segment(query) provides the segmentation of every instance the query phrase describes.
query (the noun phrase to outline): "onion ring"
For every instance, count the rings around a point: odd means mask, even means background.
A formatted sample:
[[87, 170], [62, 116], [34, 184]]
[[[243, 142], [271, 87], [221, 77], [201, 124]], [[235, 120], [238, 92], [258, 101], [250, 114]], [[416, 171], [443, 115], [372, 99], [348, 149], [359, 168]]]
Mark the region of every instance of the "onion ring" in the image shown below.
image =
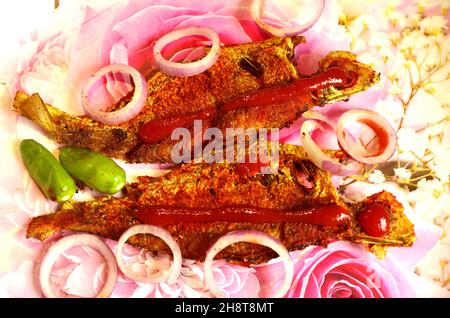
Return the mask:
[[[221, 47], [219, 36], [217, 33], [210, 29], [201, 27], [190, 27], [184, 29], [176, 30], [165, 35], [156, 42], [153, 49], [154, 60], [155, 66], [163, 72], [169, 75], [182, 77], [191, 76], [201, 73], [210, 68], [218, 59]], [[201, 59], [197, 61], [188, 63], [179, 63], [165, 59], [162, 54], [162, 51], [167, 44], [187, 36], [192, 36], [194, 35], [199, 35], [207, 37], [211, 41], [212, 45], [208, 53]]]
[[336, 131], [336, 122], [325, 114], [321, 113], [322, 112], [312, 110], [308, 110], [302, 114], [302, 118], [303, 117], [307, 119], [312, 119], [321, 121], [325, 123], [333, 129], [333, 131]]
[[[82, 103], [85, 111], [91, 118], [101, 123], [111, 125], [116, 125], [127, 121], [133, 118], [140, 113], [144, 106], [147, 99], [147, 83], [144, 77], [134, 68], [128, 65], [120, 64], [115, 64], [111, 65], [108, 65], [102, 68], [89, 77], [83, 86], [82, 95]], [[134, 84], [134, 93], [130, 102], [122, 108], [118, 110], [110, 112], [100, 110], [89, 101], [89, 94], [94, 84], [103, 77], [114, 72], [119, 72], [128, 74], [132, 77]]]
[[280, 27], [277, 22], [277, 26], [272, 25], [265, 22], [263, 20], [261, 17], [262, 13], [262, 5], [265, 0], [253, 0], [251, 4], [251, 14], [253, 18], [258, 25], [260, 27], [274, 36], [281, 37], [289, 36], [293, 36], [301, 33], [309, 29], [313, 25], [317, 22], [321, 15], [325, 4], [325, 0], [313, 0], [307, 1], [303, 0], [298, 2], [304, 7], [312, 8], [314, 11], [312, 15], [305, 20], [305, 22], [295, 27]]
[[103, 287], [96, 296], [98, 298], [108, 297], [114, 289], [118, 278], [117, 266], [114, 257], [114, 255], [108, 246], [97, 236], [90, 234], [74, 234], [62, 238], [51, 246], [43, 258], [40, 266], [39, 275], [39, 279], [41, 290], [45, 297], [52, 298], [59, 297], [54, 292], [50, 282], [50, 278], [53, 266], [61, 254], [73, 247], [81, 245], [89, 246], [101, 254], [104, 258], [106, 262], [108, 275]]
[[288, 291], [292, 282], [294, 274], [294, 265], [289, 253], [282, 243], [268, 234], [262, 232], [249, 230], [245, 230], [241, 231], [237, 231], [231, 232], [219, 238], [210, 248], [207, 253], [204, 265], [205, 282], [210, 291], [217, 297], [225, 297], [224, 293], [216, 287], [212, 271], [212, 263], [215, 256], [223, 249], [232, 244], [239, 242], [246, 242], [258, 244], [266, 246], [277, 252], [283, 261], [286, 274], [282, 285], [272, 297], [275, 298], [282, 298]]
[[[341, 148], [351, 157], [360, 162], [367, 164], [374, 164], [384, 162], [390, 159], [394, 153], [397, 145], [396, 134], [394, 129], [386, 119], [376, 112], [364, 109], [353, 109], [344, 113], [338, 120], [336, 131], [338, 141]], [[379, 141], [379, 146], [377, 150], [371, 153], [368, 149], [363, 148], [360, 142], [358, 142], [353, 138], [348, 138], [352, 135], [346, 133], [345, 126], [350, 122], [355, 122], [363, 124], [372, 129], [378, 137]]]
[[[123, 233], [118, 242], [116, 253], [116, 261], [122, 273], [127, 277], [135, 281], [150, 283], [158, 283], [167, 280], [168, 284], [175, 283], [180, 274], [182, 265], [182, 261], [181, 250], [176, 242], [167, 230], [153, 225], [136, 225], [133, 226]], [[151, 234], [160, 238], [169, 246], [173, 254], [173, 261], [171, 265], [171, 270], [161, 275], [155, 277], [155, 274], [150, 276], [144, 276], [136, 273], [128, 269], [121, 256], [123, 248], [129, 238], [137, 234]]]
[[330, 171], [333, 175], [346, 176], [356, 173], [361, 170], [362, 166], [357, 162], [353, 161], [347, 164], [342, 164], [336, 159], [325, 153], [314, 141], [311, 136], [312, 132], [316, 129], [324, 130], [323, 125], [314, 120], [306, 120], [301, 127], [300, 134], [300, 138], [302, 142], [304, 148], [310, 160], [318, 167], [324, 170]]

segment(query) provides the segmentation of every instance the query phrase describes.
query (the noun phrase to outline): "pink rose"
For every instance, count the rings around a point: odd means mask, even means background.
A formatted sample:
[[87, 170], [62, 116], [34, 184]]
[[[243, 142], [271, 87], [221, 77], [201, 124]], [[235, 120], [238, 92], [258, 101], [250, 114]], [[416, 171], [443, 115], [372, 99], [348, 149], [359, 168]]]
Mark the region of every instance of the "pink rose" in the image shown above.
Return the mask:
[[[291, 253], [295, 263], [295, 271], [294, 278], [291, 288], [286, 297], [303, 298], [373, 298], [396, 297], [416, 297], [415, 293], [409, 279], [405, 273], [405, 269], [394, 259], [390, 257], [380, 260], [359, 245], [347, 242], [338, 241], [331, 244], [326, 248], [320, 247], [310, 247], [301, 252]], [[256, 274], [261, 284], [261, 291], [264, 295], [271, 289], [278, 288], [277, 284], [271, 286], [270, 282], [277, 281], [278, 277], [283, 271], [281, 265], [279, 261], [257, 268]]]
[[318, 247], [311, 250], [297, 265], [299, 269], [294, 280], [291, 290], [288, 294], [289, 297], [323, 297], [350, 298], [411, 297], [415, 295], [409, 283], [399, 270], [397, 264], [387, 259], [381, 261], [377, 260], [374, 255], [367, 253], [362, 246], [344, 242], [337, 242], [330, 245], [326, 249]]
[[[173, 30], [193, 26], [207, 27], [216, 31], [225, 45], [261, 40], [270, 36], [256, 25], [250, 14], [250, 0], [213, 0], [192, 2], [176, 0], [165, 0], [115, 1], [97, 1], [63, 2], [49, 22], [49, 27], [36, 30], [26, 41], [21, 42], [19, 49], [11, 54], [15, 56], [17, 76], [12, 80], [9, 96], [13, 96], [14, 90], [20, 90], [30, 93], [38, 91], [45, 101], [56, 105], [64, 111], [76, 115], [84, 113], [80, 101], [81, 85], [86, 78], [102, 66], [113, 63], [129, 64], [141, 70], [148, 69], [152, 64], [152, 44], [161, 36]], [[317, 61], [332, 49], [348, 49], [349, 37], [338, 24], [338, 11], [335, 4], [327, 2], [323, 14], [317, 23], [304, 34], [307, 38], [307, 44], [301, 44], [295, 62], [300, 71], [307, 73], [314, 71], [317, 66]]]

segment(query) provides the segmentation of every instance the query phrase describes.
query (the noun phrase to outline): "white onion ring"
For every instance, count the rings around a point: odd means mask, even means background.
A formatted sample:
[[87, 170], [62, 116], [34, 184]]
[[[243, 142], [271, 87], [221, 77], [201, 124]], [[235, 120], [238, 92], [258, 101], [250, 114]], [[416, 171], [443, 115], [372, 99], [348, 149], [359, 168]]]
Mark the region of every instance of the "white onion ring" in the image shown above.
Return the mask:
[[[339, 144], [342, 149], [351, 157], [360, 162], [367, 164], [374, 164], [384, 162], [391, 158], [395, 151], [397, 144], [395, 130], [385, 118], [379, 114], [373, 111], [364, 109], [353, 109], [346, 112], [339, 118], [336, 131]], [[345, 131], [345, 126], [350, 122], [357, 122], [365, 125], [371, 128], [375, 132], [379, 139], [381, 144], [375, 153], [371, 153], [353, 138], [349, 138]]]
[[301, 1], [297, 0], [302, 6], [311, 8], [312, 6], [315, 12], [309, 17], [305, 17], [305, 21], [301, 24], [295, 27], [288, 27], [284, 28], [280, 27], [276, 27], [264, 22], [261, 17], [262, 5], [265, 0], [253, 0], [251, 4], [251, 14], [258, 26], [275, 36], [279, 37], [292, 36], [299, 34], [309, 29], [313, 25], [317, 22], [321, 15], [324, 8], [325, 0], [313, 0], [307, 1], [303, 0]]
[[[180, 248], [168, 231], [160, 227], [152, 225], [143, 224], [133, 226], [123, 233], [118, 242], [116, 253], [116, 260], [120, 269], [125, 276], [135, 281], [147, 283], [158, 283], [167, 280], [168, 284], [175, 283], [180, 274], [182, 266], [182, 257]], [[171, 266], [171, 270], [166, 272], [161, 275], [154, 277], [159, 273], [156, 273], [150, 276], [144, 276], [136, 273], [130, 270], [123, 261], [122, 256], [122, 250], [128, 239], [137, 234], [150, 234], [159, 237], [169, 246], [173, 254], [173, 260]]]
[[107, 277], [103, 287], [96, 296], [98, 298], [108, 297], [114, 289], [118, 278], [117, 266], [115, 260], [114, 255], [108, 246], [97, 236], [90, 234], [74, 234], [62, 238], [59, 240], [49, 248], [41, 263], [39, 273], [39, 280], [42, 291], [45, 297], [52, 298], [59, 297], [54, 292], [50, 282], [50, 278], [53, 266], [60, 255], [71, 248], [81, 245], [91, 247], [102, 255], [105, 260], [107, 268]]
[[[87, 114], [93, 119], [101, 123], [111, 125], [116, 125], [127, 121], [133, 118], [140, 113], [144, 106], [147, 99], [147, 83], [144, 77], [134, 68], [128, 65], [120, 64], [114, 64], [112, 65], [108, 65], [102, 68], [89, 77], [83, 86], [82, 97], [82, 104]], [[122, 108], [118, 110], [110, 112], [103, 111], [89, 101], [89, 94], [94, 84], [104, 76], [113, 72], [119, 72], [128, 74], [132, 77], [134, 84], [134, 93], [130, 102]]]
[[352, 162], [345, 164], [340, 163], [337, 159], [333, 158], [325, 153], [314, 141], [311, 136], [312, 132], [316, 129], [324, 130], [325, 129], [321, 124], [316, 121], [312, 120], [306, 120], [302, 125], [300, 132], [300, 138], [302, 142], [304, 148], [309, 158], [315, 165], [321, 169], [329, 171], [334, 175], [345, 176], [351, 175], [356, 173], [361, 170], [362, 166], [357, 162]]
[[[154, 60], [155, 66], [163, 72], [169, 75], [183, 77], [196, 75], [210, 68], [218, 59], [221, 47], [219, 36], [217, 33], [210, 29], [201, 27], [191, 27], [183, 29], [176, 30], [165, 35], [156, 42], [153, 49]], [[208, 53], [200, 60], [188, 63], [179, 63], [165, 59], [162, 54], [162, 51], [167, 44], [187, 36], [192, 36], [195, 35], [199, 35], [207, 37], [211, 41], [212, 45]]]
[[294, 274], [294, 265], [289, 253], [282, 243], [268, 234], [262, 232], [249, 230], [244, 230], [242, 231], [237, 231], [231, 232], [219, 238], [210, 248], [207, 253], [204, 265], [205, 282], [210, 291], [217, 297], [225, 297], [224, 293], [216, 287], [214, 280], [212, 269], [212, 263], [215, 256], [229, 245], [239, 242], [248, 242], [263, 245], [270, 248], [279, 254], [284, 264], [285, 276], [283, 284], [275, 294], [270, 297], [275, 298], [281, 298], [288, 292], [292, 282]]
[[303, 117], [307, 119], [313, 119], [321, 121], [325, 123], [333, 129], [334, 132], [336, 129], [336, 122], [325, 114], [321, 113], [322, 112], [312, 110], [308, 110], [302, 114], [302, 118]]

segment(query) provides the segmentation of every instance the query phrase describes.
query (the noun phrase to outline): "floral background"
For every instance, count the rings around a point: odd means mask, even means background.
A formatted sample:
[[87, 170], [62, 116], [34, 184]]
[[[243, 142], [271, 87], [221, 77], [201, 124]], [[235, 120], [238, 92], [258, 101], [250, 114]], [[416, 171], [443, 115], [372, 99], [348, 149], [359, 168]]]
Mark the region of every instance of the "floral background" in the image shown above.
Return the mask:
[[[307, 75], [315, 71], [318, 60], [331, 50], [349, 50], [381, 72], [381, 81], [376, 87], [354, 96], [346, 103], [338, 103], [320, 109], [335, 118], [349, 108], [359, 107], [373, 109], [385, 116], [398, 131], [398, 151], [388, 163], [368, 167], [363, 175], [338, 180], [340, 193], [349, 201], [357, 201], [384, 188], [394, 193], [415, 225], [418, 240], [412, 248], [392, 248], [383, 262], [354, 244], [337, 241], [326, 248], [312, 247], [291, 253], [295, 263], [295, 278], [287, 297], [449, 297], [450, 283], [450, 160], [450, 124], [449, 89], [450, 69], [448, 24], [450, 1], [379, 1], [328, 0], [319, 21], [304, 34], [308, 42], [298, 48], [294, 60], [299, 71]], [[0, 297], [37, 297], [41, 295], [33, 272], [43, 246], [39, 242], [24, 239], [24, 229], [30, 217], [56, 210], [56, 205], [44, 198], [25, 171], [18, 155], [18, 142], [24, 138], [34, 138], [57, 154], [57, 146], [26, 119], [17, 117], [11, 110], [11, 101], [17, 89], [29, 93], [38, 91], [45, 101], [75, 115], [83, 113], [79, 98], [83, 79], [101, 66], [111, 63], [128, 63], [142, 70], [151, 63], [150, 55], [152, 42], [171, 30], [188, 26], [205, 26], [216, 30], [225, 44], [243, 43], [267, 37], [256, 25], [249, 14], [249, 0], [218, 1], [146, 0], [138, 1], [62, 0], [58, 9], [54, 11], [54, 1], [45, 0], [31, 1], [22, 0], [10, 2], [0, 9], [0, 26], [2, 43], [0, 73], [0, 148], [2, 169], [0, 177]], [[275, 259], [263, 266], [244, 268], [218, 261], [213, 265], [216, 283], [230, 296], [268, 296], [280, 284], [283, 274], [279, 260]], [[51, 280], [66, 292], [82, 296], [92, 296], [98, 290], [104, 275], [102, 260], [96, 252], [86, 248], [78, 248], [65, 253], [56, 267]], [[211, 297], [205, 285], [201, 263], [185, 260], [181, 277], [176, 284], [139, 284], [120, 276], [112, 297]], [[164, 269], [170, 265], [168, 257], [154, 258], [147, 253], [130, 248], [125, 255], [135, 271], [147, 271], [149, 267]], [[128, 182], [141, 174], [161, 174], [149, 165], [132, 166], [119, 162], [128, 172]], [[284, 132], [286, 142], [297, 143], [300, 121]], [[318, 143], [331, 148], [338, 146], [328, 135], [317, 136]], [[295, 21], [302, 18], [299, 10], [292, 10], [286, 18]], [[89, 200], [95, 193], [86, 192], [75, 195], [77, 200]], [[107, 241], [111, 248], [115, 249], [115, 242]]]

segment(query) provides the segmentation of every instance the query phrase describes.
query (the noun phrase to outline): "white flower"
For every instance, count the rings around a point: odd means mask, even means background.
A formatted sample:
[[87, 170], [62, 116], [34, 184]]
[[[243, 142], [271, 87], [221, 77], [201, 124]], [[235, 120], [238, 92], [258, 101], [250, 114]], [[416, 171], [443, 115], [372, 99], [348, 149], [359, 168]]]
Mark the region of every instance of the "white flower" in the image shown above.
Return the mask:
[[394, 168], [394, 173], [396, 177], [400, 180], [409, 180], [411, 176], [411, 171], [407, 169], [402, 167], [403, 168]]
[[371, 37], [369, 41], [369, 45], [380, 49], [384, 47], [389, 47], [391, 46], [391, 42], [386, 32], [373, 32], [375, 33], [371, 34]]
[[378, 64], [378, 60], [374, 57], [374, 55], [368, 52], [366, 52], [358, 56], [358, 60], [362, 62], [363, 63], [368, 64], [374, 66], [375, 66]]
[[412, 27], [419, 27], [419, 24], [422, 18], [421, 19], [421, 15], [416, 13], [417, 14], [411, 14], [407, 16], [407, 24]]
[[376, 169], [371, 173], [369, 175], [368, 181], [372, 183], [377, 184], [381, 183], [385, 181], [385, 177], [383, 173], [380, 170]]
[[395, 28], [396, 27], [404, 28], [406, 24], [406, 19], [405, 15], [398, 11], [388, 11], [387, 16], [389, 20]]
[[404, 52], [404, 51], [413, 50], [418, 47], [422, 48], [428, 45], [429, 41], [426, 36], [425, 36], [417, 30], [409, 32], [402, 32], [402, 36], [401, 41], [399, 45], [400, 50]]
[[378, 4], [384, 2], [381, 0], [369, 0], [356, 2], [352, 0], [339, 0], [338, 2], [339, 4], [342, 8], [343, 13], [350, 18], [354, 18], [359, 16], [363, 14], [365, 12], [367, 12], [368, 8], [369, 7], [375, 4]]
[[433, 220], [437, 218], [444, 217], [449, 214], [448, 208], [450, 205], [450, 196], [448, 186], [443, 183], [439, 180], [435, 178], [430, 180], [422, 179], [417, 184], [417, 189], [409, 193], [408, 197], [411, 203], [414, 207], [415, 212], [418, 216], [429, 220]]
[[399, 100], [390, 96], [385, 99], [381, 100], [377, 102], [375, 110], [382, 115], [395, 127], [397, 125], [394, 123], [398, 122], [403, 115], [403, 108], [401, 103]]
[[430, 146], [433, 156], [432, 161], [428, 164], [431, 169], [435, 172], [435, 176], [440, 179], [444, 183], [449, 181], [450, 169], [450, 147], [445, 144], [445, 142], [432, 142], [433, 140], [430, 142]]
[[432, 35], [436, 36], [440, 34], [441, 34], [442, 30], [448, 28], [446, 19], [442, 16], [431, 16], [433, 17], [428, 17], [419, 22], [419, 26], [420, 24], [420, 29], [427, 35]]
[[420, 191], [425, 191], [431, 194], [436, 198], [437, 198], [446, 191], [443, 184], [437, 179], [425, 180], [427, 179], [421, 179], [417, 184], [418, 188], [416, 189]]
[[398, 130], [397, 134], [398, 146], [401, 151], [406, 152], [412, 151], [418, 156], [423, 156], [428, 146], [428, 142], [427, 138], [422, 135], [418, 134], [414, 129], [410, 128], [402, 128]]
[[442, 9], [450, 7], [448, 1], [436, 0], [417, 0], [417, 4], [419, 11], [419, 12], [423, 12], [426, 8], [430, 9], [432, 8], [440, 5], [440, 6]]

